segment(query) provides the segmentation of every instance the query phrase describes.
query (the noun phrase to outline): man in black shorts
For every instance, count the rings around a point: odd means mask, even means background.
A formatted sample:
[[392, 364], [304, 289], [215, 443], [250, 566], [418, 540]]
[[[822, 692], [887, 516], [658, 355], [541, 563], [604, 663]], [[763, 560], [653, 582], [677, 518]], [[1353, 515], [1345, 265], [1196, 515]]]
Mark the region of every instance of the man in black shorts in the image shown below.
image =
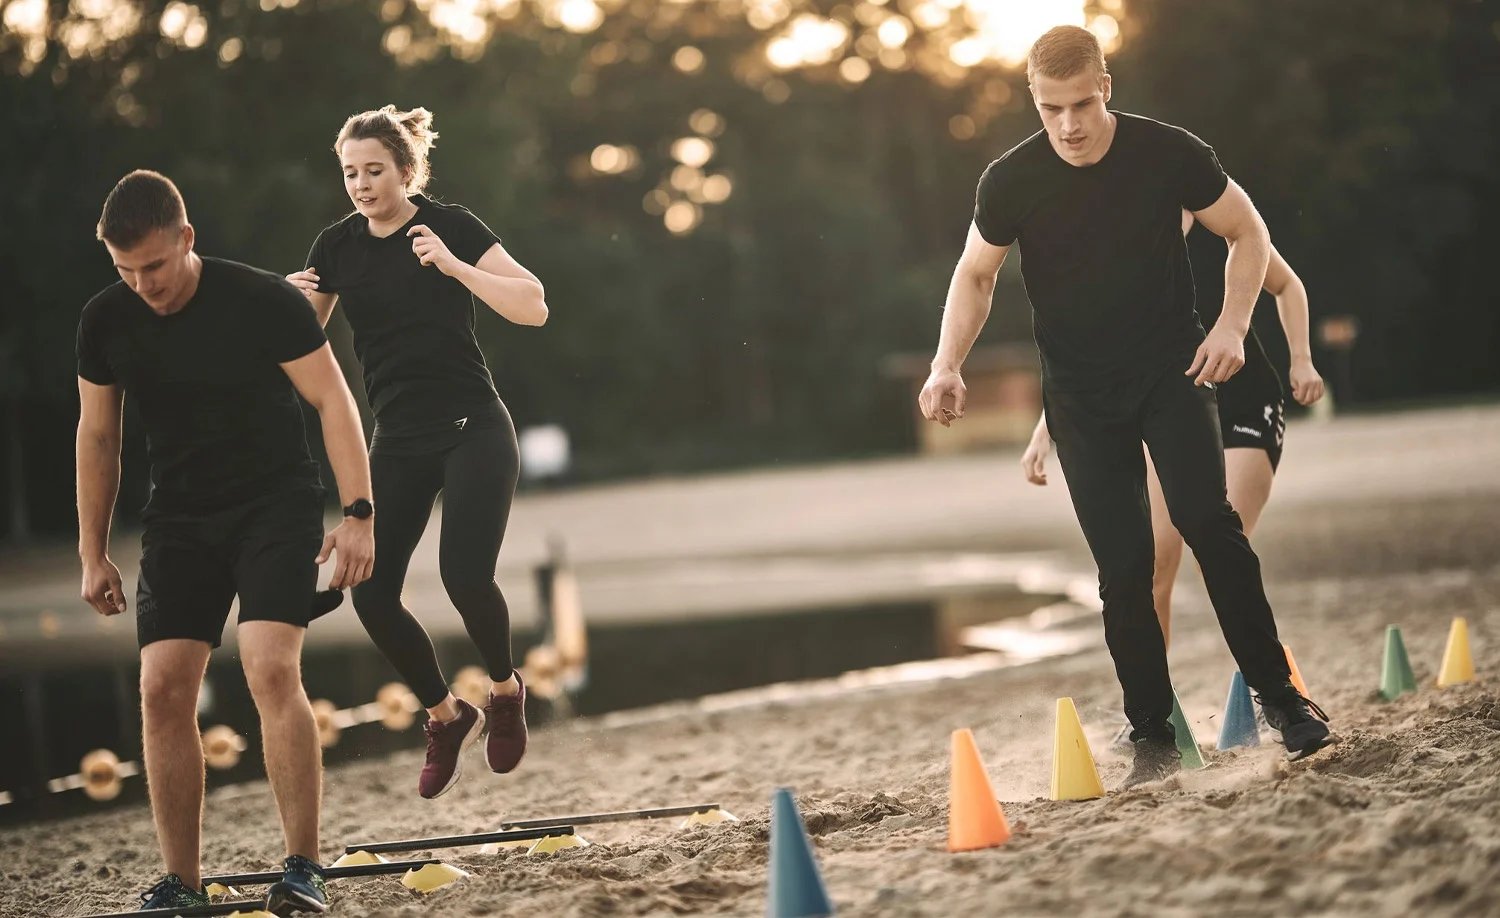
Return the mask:
[[[194, 253], [194, 234], [176, 186], [156, 172], [136, 171], [123, 178], [107, 197], [97, 231], [122, 279], [92, 298], [82, 311], [76, 348], [81, 408], [77, 442], [77, 479], [83, 599], [104, 615], [127, 609], [120, 573], [108, 556], [108, 535], [119, 486], [122, 397], [129, 391], [147, 432], [152, 488], [145, 510], [136, 610], [141, 670], [144, 757], [155, 823], [168, 875], [141, 898], [145, 908], [178, 908], [204, 904], [199, 862], [204, 769], [195, 702], [212, 648], [218, 645], [233, 600], [239, 598], [238, 650], [260, 717], [268, 778], [277, 800], [288, 847], [284, 878], [268, 891], [268, 907], [278, 914], [324, 910], [323, 876], [317, 862], [321, 772], [315, 722], [300, 678], [300, 651], [312, 608], [318, 563], [336, 557], [330, 586], [349, 587], [368, 578], [374, 559], [370, 482], [358, 412], [321, 328], [298, 292], [277, 275]], [[319, 411], [328, 452], [349, 518], [323, 538], [323, 490], [306, 442], [298, 393]]]
[[[1018, 243], [1043, 367], [1044, 409], [1083, 532], [1099, 569], [1106, 638], [1122, 688], [1136, 759], [1125, 786], [1163, 778], [1181, 767], [1169, 718], [1173, 699], [1163, 637], [1152, 601], [1153, 548], [1141, 442], [1150, 450], [1173, 522], [1197, 557], [1229, 648], [1292, 757], [1300, 758], [1329, 743], [1328, 730], [1293, 686], [1254, 554], [1227, 497], [1214, 387], [1244, 366], [1243, 342], [1269, 260], [1267, 228], [1244, 192], [1225, 175], [1211, 148], [1185, 130], [1106, 108], [1112, 85], [1098, 41], [1085, 29], [1066, 26], [1049, 30], [1032, 47], [1027, 64], [1031, 90], [1045, 128], [990, 165], [979, 182], [973, 225], [950, 288], [939, 347], [919, 402], [925, 417], [946, 424], [963, 416], [965, 392], [959, 370], [988, 314], [996, 275], [1011, 245]], [[1190, 265], [1181, 232], [1183, 209], [1229, 243], [1223, 314], [1206, 337], [1196, 315]]]

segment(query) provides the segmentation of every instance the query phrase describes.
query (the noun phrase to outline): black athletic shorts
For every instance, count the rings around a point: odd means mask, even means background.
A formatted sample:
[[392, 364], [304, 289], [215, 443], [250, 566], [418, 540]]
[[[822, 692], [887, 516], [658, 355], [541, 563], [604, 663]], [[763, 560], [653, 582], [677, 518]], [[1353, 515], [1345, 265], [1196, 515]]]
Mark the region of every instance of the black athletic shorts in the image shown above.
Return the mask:
[[223, 510], [197, 515], [157, 514], [145, 524], [136, 603], [139, 646], [166, 639], [193, 639], [219, 646], [233, 600], [239, 597], [239, 621], [274, 621], [307, 626], [317, 577], [316, 557], [323, 540], [323, 499], [321, 490], [301, 489], [267, 496]]
[[1219, 414], [1224, 449], [1245, 448], [1262, 449], [1267, 452], [1273, 471], [1277, 470], [1282, 455], [1285, 425], [1283, 400], [1279, 396], [1264, 403], [1236, 402], [1219, 401]]

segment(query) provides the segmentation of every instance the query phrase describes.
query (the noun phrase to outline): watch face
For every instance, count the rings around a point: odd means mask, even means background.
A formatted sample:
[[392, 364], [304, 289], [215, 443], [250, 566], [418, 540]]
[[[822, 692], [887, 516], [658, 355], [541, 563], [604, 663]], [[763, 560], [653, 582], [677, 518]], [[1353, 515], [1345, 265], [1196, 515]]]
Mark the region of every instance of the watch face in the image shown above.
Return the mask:
[[344, 509], [345, 515], [354, 517], [360, 519], [368, 519], [372, 514], [373, 510], [372, 506], [368, 500], [362, 498], [357, 500]]

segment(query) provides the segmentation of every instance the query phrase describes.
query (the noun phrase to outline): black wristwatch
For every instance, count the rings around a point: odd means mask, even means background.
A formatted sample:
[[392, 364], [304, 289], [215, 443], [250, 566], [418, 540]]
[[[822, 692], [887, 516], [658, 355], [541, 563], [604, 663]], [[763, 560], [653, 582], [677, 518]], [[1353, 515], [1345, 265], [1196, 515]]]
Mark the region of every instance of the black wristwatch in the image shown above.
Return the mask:
[[343, 508], [343, 515], [346, 517], [351, 517], [362, 520], [368, 519], [373, 515], [374, 509], [370, 501], [364, 498], [358, 498], [349, 505]]

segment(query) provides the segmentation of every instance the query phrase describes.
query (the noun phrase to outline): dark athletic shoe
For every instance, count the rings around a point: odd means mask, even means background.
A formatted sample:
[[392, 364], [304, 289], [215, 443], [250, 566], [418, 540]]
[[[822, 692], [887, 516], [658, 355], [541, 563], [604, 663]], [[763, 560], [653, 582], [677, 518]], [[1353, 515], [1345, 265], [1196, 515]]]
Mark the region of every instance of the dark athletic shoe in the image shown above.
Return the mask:
[[1326, 723], [1329, 719], [1325, 712], [1315, 703], [1302, 695], [1288, 682], [1274, 692], [1255, 696], [1271, 730], [1279, 734], [1291, 760], [1299, 760], [1334, 742]]
[[1127, 789], [1142, 784], [1162, 780], [1180, 771], [1181, 767], [1180, 753], [1174, 741], [1155, 738], [1148, 738], [1134, 742], [1134, 761], [1132, 769], [1121, 785], [1121, 789]]
[[492, 771], [499, 774], [509, 773], [519, 764], [526, 750], [528, 734], [525, 718], [526, 689], [518, 671], [515, 675], [520, 688], [516, 695], [500, 697], [491, 695], [484, 709], [488, 735], [486, 743], [486, 762]]
[[426, 760], [419, 779], [419, 793], [422, 798], [430, 799], [440, 796], [456, 784], [461, 775], [462, 752], [472, 743], [478, 740], [483, 731], [484, 723], [477, 708], [462, 699], [456, 699], [460, 714], [454, 721], [443, 723], [431, 718], [424, 727], [427, 738]]
[[308, 858], [293, 854], [284, 860], [284, 878], [267, 888], [266, 909], [282, 917], [304, 912], [321, 914], [327, 909], [326, 881], [323, 869]]
[[188, 908], [208, 905], [210, 901], [208, 896], [201, 891], [188, 888], [176, 874], [168, 874], [148, 891], [140, 894], [141, 910], [152, 909]]

